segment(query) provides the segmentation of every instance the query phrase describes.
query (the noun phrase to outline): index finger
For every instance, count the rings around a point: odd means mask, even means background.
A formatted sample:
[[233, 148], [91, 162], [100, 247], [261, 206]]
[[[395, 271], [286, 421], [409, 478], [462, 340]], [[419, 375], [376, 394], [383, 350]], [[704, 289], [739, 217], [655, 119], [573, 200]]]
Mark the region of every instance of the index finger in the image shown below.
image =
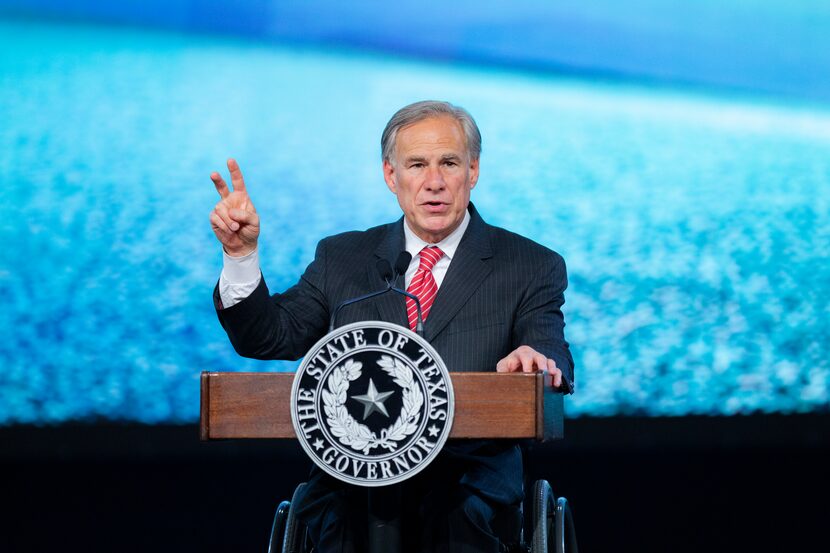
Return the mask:
[[246, 189], [242, 173], [236, 160], [232, 158], [227, 160], [227, 165], [230, 172], [231, 179], [234, 191], [246, 191]]
[[224, 180], [218, 172], [212, 172], [210, 177], [214, 184], [217, 191], [222, 199], [229, 195], [229, 191], [227, 186]]

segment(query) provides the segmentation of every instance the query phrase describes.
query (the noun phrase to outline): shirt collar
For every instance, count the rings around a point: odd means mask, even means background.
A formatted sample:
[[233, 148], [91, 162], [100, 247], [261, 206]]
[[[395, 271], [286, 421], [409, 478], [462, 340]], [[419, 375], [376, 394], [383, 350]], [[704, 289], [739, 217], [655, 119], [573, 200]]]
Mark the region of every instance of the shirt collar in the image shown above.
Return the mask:
[[469, 224], [471, 218], [468, 210], [465, 210], [464, 217], [462, 221], [456, 229], [445, 238], [437, 243], [429, 243], [424, 241], [413, 232], [405, 218], [403, 227], [405, 237], [406, 251], [410, 253], [414, 259], [424, 247], [431, 246], [438, 246], [449, 260], [451, 261]]

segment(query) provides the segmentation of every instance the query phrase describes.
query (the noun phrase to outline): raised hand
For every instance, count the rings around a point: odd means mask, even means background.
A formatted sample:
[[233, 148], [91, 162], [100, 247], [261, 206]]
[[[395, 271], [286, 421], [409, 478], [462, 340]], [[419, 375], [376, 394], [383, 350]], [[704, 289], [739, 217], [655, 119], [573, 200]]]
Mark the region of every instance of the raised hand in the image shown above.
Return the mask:
[[260, 228], [259, 217], [247, 192], [242, 174], [237, 162], [233, 159], [228, 159], [227, 163], [234, 191], [230, 191], [226, 183], [218, 172], [213, 172], [210, 176], [221, 198], [210, 215], [211, 226], [217, 238], [222, 244], [228, 254], [235, 257], [246, 255], [256, 249]]

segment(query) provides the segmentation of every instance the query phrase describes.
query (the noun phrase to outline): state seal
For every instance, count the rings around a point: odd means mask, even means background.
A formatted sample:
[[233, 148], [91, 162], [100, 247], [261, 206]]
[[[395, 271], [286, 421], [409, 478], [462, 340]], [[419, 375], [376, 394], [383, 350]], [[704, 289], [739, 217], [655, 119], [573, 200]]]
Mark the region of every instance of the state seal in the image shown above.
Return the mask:
[[438, 454], [450, 433], [454, 410], [454, 399], [451, 381], [444, 362], [428, 342], [407, 328], [381, 321], [364, 321], [343, 326], [327, 334], [309, 350], [294, 378], [291, 397], [291, 412], [294, 429], [304, 450], [321, 469], [336, 478], [352, 484], [369, 487], [383, 486], [403, 481], [424, 469]]

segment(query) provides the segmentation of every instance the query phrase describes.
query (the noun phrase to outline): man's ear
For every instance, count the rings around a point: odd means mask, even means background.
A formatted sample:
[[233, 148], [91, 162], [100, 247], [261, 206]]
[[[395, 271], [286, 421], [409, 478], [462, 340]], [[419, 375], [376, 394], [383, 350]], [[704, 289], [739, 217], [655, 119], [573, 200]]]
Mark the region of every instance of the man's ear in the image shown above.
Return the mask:
[[389, 189], [393, 194], [397, 194], [396, 179], [395, 168], [393, 164], [388, 160], [383, 160], [383, 169], [384, 179]]
[[470, 161], [470, 178], [469, 182], [471, 190], [476, 186], [479, 175], [479, 159], [475, 159]]

